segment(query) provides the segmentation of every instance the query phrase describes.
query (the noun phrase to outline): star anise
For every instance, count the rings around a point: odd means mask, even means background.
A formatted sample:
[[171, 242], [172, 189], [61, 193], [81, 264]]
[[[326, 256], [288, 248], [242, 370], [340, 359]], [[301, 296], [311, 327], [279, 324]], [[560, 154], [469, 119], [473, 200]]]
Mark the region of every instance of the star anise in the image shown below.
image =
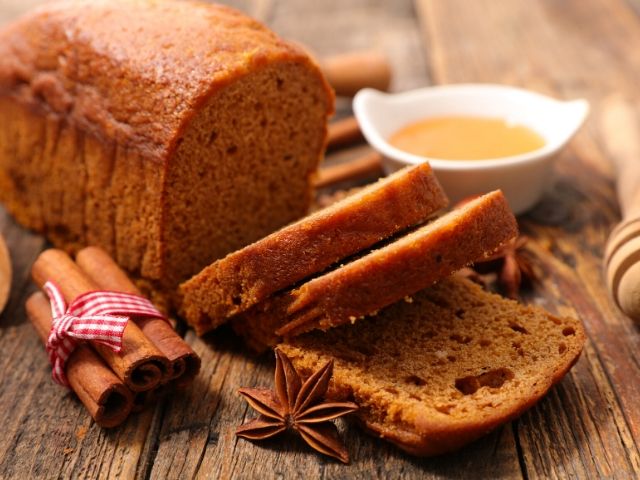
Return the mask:
[[303, 382], [288, 357], [280, 350], [276, 348], [275, 392], [268, 389], [256, 388], [241, 388], [237, 391], [244, 397], [251, 407], [261, 414], [259, 417], [239, 427], [236, 432], [238, 436], [252, 440], [260, 440], [268, 438], [288, 430], [295, 430], [315, 450], [335, 458], [345, 463], [349, 461], [348, 452], [339, 437], [337, 429], [331, 420], [353, 412], [359, 408], [354, 402], [323, 402], [333, 371], [333, 359]]
[[504, 289], [506, 294], [510, 298], [517, 298], [523, 280], [528, 281], [535, 281], [537, 276], [531, 255], [525, 247], [529, 240], [527, 236], [521, 235], [501, 247], [492, 255], [475, 263], [474, 268], [482, 272], [484, 266], [490, 269], [498, 271], [498, 281]]
[[[484, 274], [495, 271], [498, 275], [498, 281], [507, 296], [513, 299], [517, 298], [523, 281], [532, 282], [538, 279], [530, 252], [525, 247], [529, 240], [527, 236], [521, 235], [502, 246], [493, 254], [483, 259], [476, 261], [472, 269], [467, 268], [461, 270], [457, 273], [486, 287], [487, 281]], [[476, 194], [460, 200], [453, 208], [457, 208], [478, 197]]]

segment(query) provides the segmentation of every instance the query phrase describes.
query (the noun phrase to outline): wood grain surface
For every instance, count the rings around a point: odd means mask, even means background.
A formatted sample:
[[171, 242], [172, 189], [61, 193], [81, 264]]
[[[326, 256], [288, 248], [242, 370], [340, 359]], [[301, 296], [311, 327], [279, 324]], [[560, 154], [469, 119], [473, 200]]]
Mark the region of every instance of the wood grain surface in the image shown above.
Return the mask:
[[[579, 316], [587, 327], [588, 339], [582, 358], [568, 376], [542, 401], [522, 417], [453, 455], [417, 460], [345, 423], [338, 424], [351, 452], [352, 463], [348, 467], [316, 455], [300, 441], [284, 438], [257, 444], [235, 438], [234, 428], [253, 414], [235, 392], [238, 386], [272, 385], [273, 360], [269, 356], [251, 357], [225, 328], [200, 340], [189, 330], [184, 337], [202, 357], [203, 369], [192, 388], [182, 394], [160, 399], [152, 409], [131, 417], [123, 427], [109, 431], [98, 428], [73, 396], [51, 382], [45, 354], [24, 313], [24, 300], [33, 289], [28, 279], [29, 266], [45, 245], [44, 239], [19, 227], [0, 208], [0, 229], [11, 251], [14, 273], [10, 302], [0, 317], [0, 426], [0, 478], [437, 478], [640, 478], [640, 328], [616, 309], [605, 291], [601, 263], [606, 236], [619, 217], [610, 165], [597, 120], [600, 101], [615, 91], [639, 102], [640, 54], [640, 3], [628, 0], [420, 0], [416, 1], [352, 0], [305, 1], [240, 0], [232, 4], [265, 22], [282, 35], [305, 43], [321, 56], [352, 49], [378, 47], [390, 55], [395, 75], [391, 89], [398, 90], [431, 84], [457, 82], [496, 82], [526, 87], [563, 98], [586, 97], [592, 104], [591, 119], [556, 162], [557, 180], [539, 205], [520, 219], [522, 230], [534, 239], [533, 249], [543, 271], [543, 280], [523, 295], [523, 300], [564, 315]], [[0, 0], [0, 24], [9, 20], [38, 0]], [[326, 162], [339, 162], [362, 155], [368, 148], [362, 145], [332, 154]], [[338, 117], [349, 113], [349, 101], [340, 100]]]

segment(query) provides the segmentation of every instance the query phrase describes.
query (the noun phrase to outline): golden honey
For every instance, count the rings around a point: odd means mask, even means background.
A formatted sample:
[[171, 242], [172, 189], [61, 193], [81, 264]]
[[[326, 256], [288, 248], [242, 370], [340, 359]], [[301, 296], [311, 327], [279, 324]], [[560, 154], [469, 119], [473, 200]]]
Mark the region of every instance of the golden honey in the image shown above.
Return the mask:
[[423, 119], [405, 126], [391, 136], [390, 143], [397, 148], [416, 155], [433, 158], [453, 160], [477, 160], [490, 159], [513, 156], [536, 150], [544, 146], [545, 142], [541, 136], [530, 128], [521, 125], [509, 123], [499, 118], [456, 116], [448, 116]]

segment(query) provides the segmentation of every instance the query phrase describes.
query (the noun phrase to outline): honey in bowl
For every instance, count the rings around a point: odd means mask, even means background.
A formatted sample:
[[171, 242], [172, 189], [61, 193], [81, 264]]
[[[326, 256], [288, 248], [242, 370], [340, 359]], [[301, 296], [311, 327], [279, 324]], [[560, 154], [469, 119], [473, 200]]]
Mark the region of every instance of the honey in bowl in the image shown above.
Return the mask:
[[451, 160], [478, 160], [508, 157], [534, 151], [544, 146], [545, 140], [537, 133], [526, 126], [509, 123], [503, 119], [497, 118], [453, 116], [423, 119], [405, 126], [392, 135], [389, 141], [394, 147], [413, 154], [426, 157]]

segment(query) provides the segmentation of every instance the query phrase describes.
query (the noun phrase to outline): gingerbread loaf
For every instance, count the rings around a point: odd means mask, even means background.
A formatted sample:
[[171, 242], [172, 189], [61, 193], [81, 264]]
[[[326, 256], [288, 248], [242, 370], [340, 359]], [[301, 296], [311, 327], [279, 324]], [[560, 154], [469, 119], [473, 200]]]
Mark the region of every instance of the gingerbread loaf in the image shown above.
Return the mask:
[[295, 336], [313, 329], [326, 329], [345, 323], [353, 322], [420, 290], [491, 253], [517, 235], [517, 224], [501, 191], [494, 191], [469, 202], [426, 225], [360, 258], [313, 279], [290, 291], [274, 296], [233, 321], [233, 328], [244, 337], [254, 348], [263, 344], [272, 345], [281, 336]]
[[400, 301], [367, 320], [321, 332], [312, 332], [289, 340], [279, 346], [301, 374], [308, 376], [331, 358], [335, 361], [333, 377], [328, 395], [330, 399], [355, 401], [360, 407], [356, 415], [368, 431], [415, 455], [428, 456], [452, 451], [484, 435], [501, 424], [517, 417], [536, 402], [563, 377], [579, 357], [585, 338], [583, 327], [578, 320], [553, 316], [539, 307], [525, 306], [485, 291], [468, 280], [452, 276], [413, 296], [410, 301]]
[[273, 294], [329, 267], [339, 261], [363, 250], [398, 232], [423, 222], [447, 204], [447, 198], [427, 163], [404, 169], [369, 186], [346, 198], [215, 262], [181, 286], [182, 299], [181, 310], [183, 315], [199, 334], [209, 331], [233, 316], [267, 299]]
[[88, 244], [104, 247], [118, 263], [159, 290], [170, 291], [211, 262], [305, 215], [312, 196], [312, 180], [324, 148], [327, 116], [333, 112], [334, 96], [316, 64], [299, 48], [284, 41], [256, 21], [231, 8], [191, 1], [117, 0], [79, 0], [49, 3], [0, 31], [0, 200], [21, 224], [45, 234], [53, 244], [72, 252]]

